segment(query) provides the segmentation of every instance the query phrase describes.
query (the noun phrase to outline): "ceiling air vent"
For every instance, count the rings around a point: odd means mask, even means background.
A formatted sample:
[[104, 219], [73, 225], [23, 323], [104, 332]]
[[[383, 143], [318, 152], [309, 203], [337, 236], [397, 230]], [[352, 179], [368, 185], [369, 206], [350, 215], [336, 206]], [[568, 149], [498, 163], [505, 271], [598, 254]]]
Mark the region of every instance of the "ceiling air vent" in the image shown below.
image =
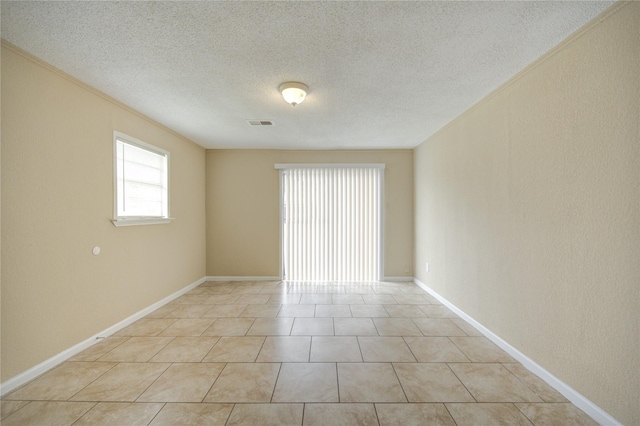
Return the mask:
[[247, 120], [248, 124], [252, 126], [272, 126], [273, 124], [273, 122], [269, 120]]

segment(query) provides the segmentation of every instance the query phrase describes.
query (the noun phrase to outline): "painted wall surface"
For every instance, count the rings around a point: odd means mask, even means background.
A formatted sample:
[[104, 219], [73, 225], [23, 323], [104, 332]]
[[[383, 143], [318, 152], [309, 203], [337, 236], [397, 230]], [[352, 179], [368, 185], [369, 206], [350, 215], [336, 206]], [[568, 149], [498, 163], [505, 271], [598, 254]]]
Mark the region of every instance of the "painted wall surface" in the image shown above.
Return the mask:
[[[640, 424], [640, 202], [640, 2], [616, 6], [415, 149], [415, 267], [417, 278], [624, 424]], [[430, 272], [425, 271], [425, 261], [430, 263]]]
[[207, 150], [206, 214], [207, 218], [207, 276], [280, 276], [279, 171], [274, 168], [275, 163], [386, 163], [385, 169], [384, 248], [385, 255], [384, 274], [388, 277], [411, 277], [413, 273], [411, 261], [413, 257], [413, 152], [409, 150], [367, 151], [290, 151], [268, 150]]
[[[203, 277], [205, 273], [205, 150], [123, 106], [3, 44], [2, 53], [2, 266], [2, 382], [109, 327]], [[167, 225], [136, 226], [116, 228], [110, 221], [113, 211], [113, 133], [114, 129], [170, 151], [170, 211], [176, 221]], [[101, 255], [93, 256], [93, 246], [101, 247]]]

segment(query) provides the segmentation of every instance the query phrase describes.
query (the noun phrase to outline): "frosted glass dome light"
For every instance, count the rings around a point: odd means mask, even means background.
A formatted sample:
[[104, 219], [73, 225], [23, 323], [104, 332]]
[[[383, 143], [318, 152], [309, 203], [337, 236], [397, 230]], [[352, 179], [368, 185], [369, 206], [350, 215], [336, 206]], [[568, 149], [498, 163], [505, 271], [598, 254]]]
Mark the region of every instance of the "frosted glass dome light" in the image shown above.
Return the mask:
[[289, 103], [294, 107], [298, 104], [303, 102], [309, 89], [307, 85], [297, 82], [288, 82], [280, 85], [280, 91], [285, 101]]

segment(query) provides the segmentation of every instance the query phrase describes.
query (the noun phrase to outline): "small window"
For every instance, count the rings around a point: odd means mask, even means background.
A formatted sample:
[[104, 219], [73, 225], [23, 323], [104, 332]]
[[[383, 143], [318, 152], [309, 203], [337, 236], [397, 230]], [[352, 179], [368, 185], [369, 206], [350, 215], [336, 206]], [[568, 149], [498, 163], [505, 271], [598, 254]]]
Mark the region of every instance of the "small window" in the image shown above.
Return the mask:
[[115, 164], [115, 207], [113, 224], [117, 226], [164, 223], [169, 223], [169, 192], [168, 188], [169, 176], [169, 153], [163, 150], [123, 134], [114, 132]]

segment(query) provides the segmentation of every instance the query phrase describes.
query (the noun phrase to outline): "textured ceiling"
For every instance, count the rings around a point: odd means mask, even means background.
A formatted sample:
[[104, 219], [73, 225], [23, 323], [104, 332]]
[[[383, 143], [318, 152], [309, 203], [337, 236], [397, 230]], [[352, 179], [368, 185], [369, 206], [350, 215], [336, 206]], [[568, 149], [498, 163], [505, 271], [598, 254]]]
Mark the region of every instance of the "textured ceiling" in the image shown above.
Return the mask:
[[[178, 1], [174, 2], [110, 1], [60, 2], [1, 1], [1, 34], [4, 39], [208, 148], [352, 149], [373, 148], [413, 148], [612, 4], [604, 1], [548, 2], [380, 2], [368, 1], [246, 2]], [[278, 91], [280, 83], [299, 80], [311, 87], [306, 101], [295, 108], [285, 103]], [[248, 126], [249, 119], [272, 119], [274, 126]]]

